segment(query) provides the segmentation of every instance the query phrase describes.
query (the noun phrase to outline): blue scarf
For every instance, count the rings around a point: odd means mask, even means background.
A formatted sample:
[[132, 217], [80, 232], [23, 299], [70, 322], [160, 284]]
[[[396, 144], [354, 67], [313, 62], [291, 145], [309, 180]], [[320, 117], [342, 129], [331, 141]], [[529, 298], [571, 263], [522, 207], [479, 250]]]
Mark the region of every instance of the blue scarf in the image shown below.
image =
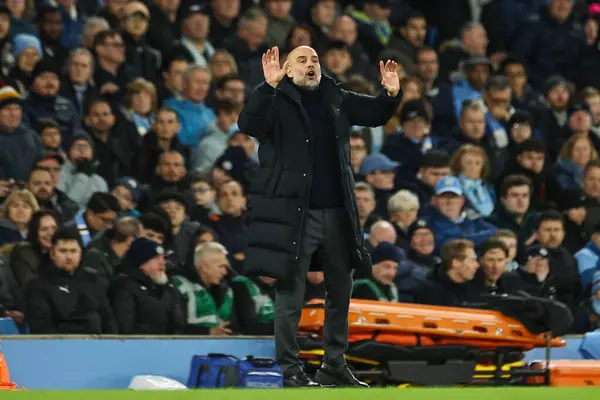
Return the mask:
[[467, 178], [461, 174], [458, 178], [463, 189], [464, 194], [473, 208], [483, 217], [488, 217], [494, 211], [494, 200], [490, 192], [481, 179], [475, 180]]

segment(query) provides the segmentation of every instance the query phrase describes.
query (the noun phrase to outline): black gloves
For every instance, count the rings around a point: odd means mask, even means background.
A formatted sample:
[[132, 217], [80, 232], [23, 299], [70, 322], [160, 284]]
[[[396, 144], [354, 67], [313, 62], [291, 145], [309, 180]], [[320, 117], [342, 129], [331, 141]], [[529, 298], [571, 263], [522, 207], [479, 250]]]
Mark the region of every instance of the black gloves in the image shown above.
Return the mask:
[[89, 176], [93, 175], [96, 171], [98, 164], [98, 163], [92, 160], [82, 159], [83, 160], [78, 160], [75, 165], [76, 166], [76, 170], [78, 173], [82, 173]]

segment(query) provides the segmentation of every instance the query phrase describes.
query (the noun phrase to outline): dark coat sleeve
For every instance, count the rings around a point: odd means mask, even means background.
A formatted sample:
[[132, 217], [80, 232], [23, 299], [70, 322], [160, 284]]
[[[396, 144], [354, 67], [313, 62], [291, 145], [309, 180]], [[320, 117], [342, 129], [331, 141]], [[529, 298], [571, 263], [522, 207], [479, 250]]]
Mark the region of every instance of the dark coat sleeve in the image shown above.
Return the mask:
[[38, 279], [33, 281], [32, 281], [27, 290], [27, 307], [26, 320], [32, 334], [52, 334], [59, 333], [58, 328], [52, 318], [51, 304], [46, 292], [42, 281]]
[[272, 335], [274, 332], [274, 323], [265, 324], [258, 321], [254, 302], [246, 286], [240, 282], [233, 282], [232, 287], [234, 294], [235, 314], [237, 315], [241, 333], [245, 335]]
[[275, 90], [266, 82], [261, 85], [251, 94], [238, 119], [238, 126], [241, 131], [251, 136], [258, 138], [268, 134], [271, 130], [271, 119], [270, 112], [273, 99], [275, 95]]
[[15, 279], [23, 292], [26, 292], [30, 282], [37, 278], [39, 274], [38, 271], [40, 261], [39, 257], [36, 257], [35, 251], [32, 247], [24, 245], [17, 245], [14, 249], [11, 255], [11, 266]]
[[343, 104], [343, 108], [351, 125], [370, 127], [377, 127], [385, 125], [391, 118], [396, 111], [402, 98], [402, 90], [394, 97], [390, 97], [384, 92], [376, 96], [370, 96], [342, 90], [342, 94], [344, 98]]
[[99, 313], [101, 317], [102, 323], [102, 334], [117, 334], [118, 332], [115, 317], [109, 301], [103, 292], [100, 298]]
[[110, 299], [114, 312], [114, 318], [116, 322], [116, 326], [119, 334], [131, 334], [134, 332], [136, 309], [136, 305], [135, 298], [132, 292], [128, 289], [125, 281], [118, 279], [113, 285], [110, 292]]
[[355, 286], [352, 292], [352, 296], [351, 297], [355, 299], [370, 300], [378, 301], [379, 299], [375, 293], [370, 289], [368, 285], [364, 284], [356, 286]]
[[415, 290], [413, 298], [415, 303], [421, 304], [432, 305], [446, 306], [448, 302], [445, 290], [433, 281], [429, 280], [424, 283]]
[[173, 287], [172, 294], [173, 298], [172, 302], [173, 308], [171, 312], [169, 324], [166, 331], [170, 334], [174, 334], [176, 335], [184, 333], [185, 329], [185, 321], [182, 308], [181, 297], [178, 290]]

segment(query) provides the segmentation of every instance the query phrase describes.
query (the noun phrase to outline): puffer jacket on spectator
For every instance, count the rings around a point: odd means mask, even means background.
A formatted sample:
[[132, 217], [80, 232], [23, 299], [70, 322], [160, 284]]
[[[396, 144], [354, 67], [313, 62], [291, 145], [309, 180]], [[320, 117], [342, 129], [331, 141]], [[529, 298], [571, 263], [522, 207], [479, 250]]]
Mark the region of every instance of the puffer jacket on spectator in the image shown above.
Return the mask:
[[36, 160], [42, 152], [42, 143], [39, 135], [22, 124], [13, 132], [8, 132], [0, 130], [0, 180], [14, 179], [16, 181], [20, 181], [24, 182], [28, 179], [29, 173], [33, 167]]
[[181, 127], [178, 137], [181, 144], [195, 148], [198, 144], [207, 134], [209, 126], [215, 121], [216, 117], [214, 111], [206, 106], [203, 102], [199, 103], [195, 103], [189, 100], [172, 98], [164, 102], [164, 106], [173, 108], [177, 113]]
[[450, 279], [445, 266], [440, 265], [428, 275], [426, 280], [419, 288], [415, 290], [413, 298], [415, 303], [432, 305], [456, 307], [462, 306], [466, 302], [474, 302], [478, 300], [479, 296], [479, 289], [472, 281], [461, 283], [457, 283]]
[[572, 189], [577, 189], [582, 188], [584, 168], [577, 165], [570, 160], [566, 159], [559, 159], [555, 166], [554, 178], [558, 186], [557, 189], [563, 190]]
[[80, 268], [91, 274], [96, 275], [97, 283], [103, 288], [106, 293], [114, 276], [115, 271], [120, 264], [120, 259], [115, 253], [110, 245], [110, 241], [104, 233], [99, 233], [89, 244], [85, 249]]
[[550, 272], [548, 277], [553, 279], [553, 284], [556, 289], [556, 298], [573, 310], [578, 306], [582, 299], [582, 289], [578, 270], [577, 261], [574, 256], [567, 251], [563, 246], [555, 249], [548, 249], [548, 256], [550, 267]]
[[86, 207], [89, 200], [94, 192], [108, 192], [108, 186], [105, 180], [99, 175], [95, 173], [91, 175], [88, 175], [81, 172], [78, 172], [75, 165], [69, 161], [66, 161], [62, 169], [60, 179], [57, 188], [65, 193], [69, 198], [77, 203], [81, 208]]
[[32, 246], [29, 242], [23, 241], [15, 246], [11, 253], [10, 264], [15, 279], [22, 292], [25, 293], [30, 282], [36, 279], [40, 276], [40, 266], [44, 263], [48, 262], [48, 257], [40, 251]]

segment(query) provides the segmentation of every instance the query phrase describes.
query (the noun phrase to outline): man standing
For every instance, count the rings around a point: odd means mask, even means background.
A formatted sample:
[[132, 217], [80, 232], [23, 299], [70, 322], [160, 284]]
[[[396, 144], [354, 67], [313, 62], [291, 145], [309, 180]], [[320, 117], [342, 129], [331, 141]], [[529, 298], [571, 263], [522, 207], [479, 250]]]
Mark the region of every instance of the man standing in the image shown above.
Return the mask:
[[[277, 277], [275, 331], [277, 360], [284, 372], [286, 386], [314, 387], [320, 384], [350, 386], [368, 386], [356, 378], [344, 360], [348, 336], [348, 310], [352, 287], [352, 272], [371, 274], [371, 260], [366, 251], [355, 198], [353, 172], [350, 165], [349, 127], [354, 125], [375, 127], [383, 125], [391, 118], [400, 101], [400, 87], [395, 62], [380, 63], [381, 81], [386, 92], [377, 97], [364, 96], [341, 89], [330, 78], [321, 76], [319, 57], [311, 47], [301, 46], [291, 51], [282, 69], [279, 59], [279, 49], [275, 47], [264, 54], [262, 60], [265, 81], [250, 97], [239, 119], [240, 130], [258, 139], [261, 147], [260, 164], [250, 191], [251, 205], [248, 245], [246, 252], [245, 274]], [[323, 340], [326, 351], [323, 364], [317, 373], [315, 382], [304, 373], [298, 358], [299, 349], [296, 334], [302, 310], [306, 278], [314, 252], [325, 275], [327, 314]]]

